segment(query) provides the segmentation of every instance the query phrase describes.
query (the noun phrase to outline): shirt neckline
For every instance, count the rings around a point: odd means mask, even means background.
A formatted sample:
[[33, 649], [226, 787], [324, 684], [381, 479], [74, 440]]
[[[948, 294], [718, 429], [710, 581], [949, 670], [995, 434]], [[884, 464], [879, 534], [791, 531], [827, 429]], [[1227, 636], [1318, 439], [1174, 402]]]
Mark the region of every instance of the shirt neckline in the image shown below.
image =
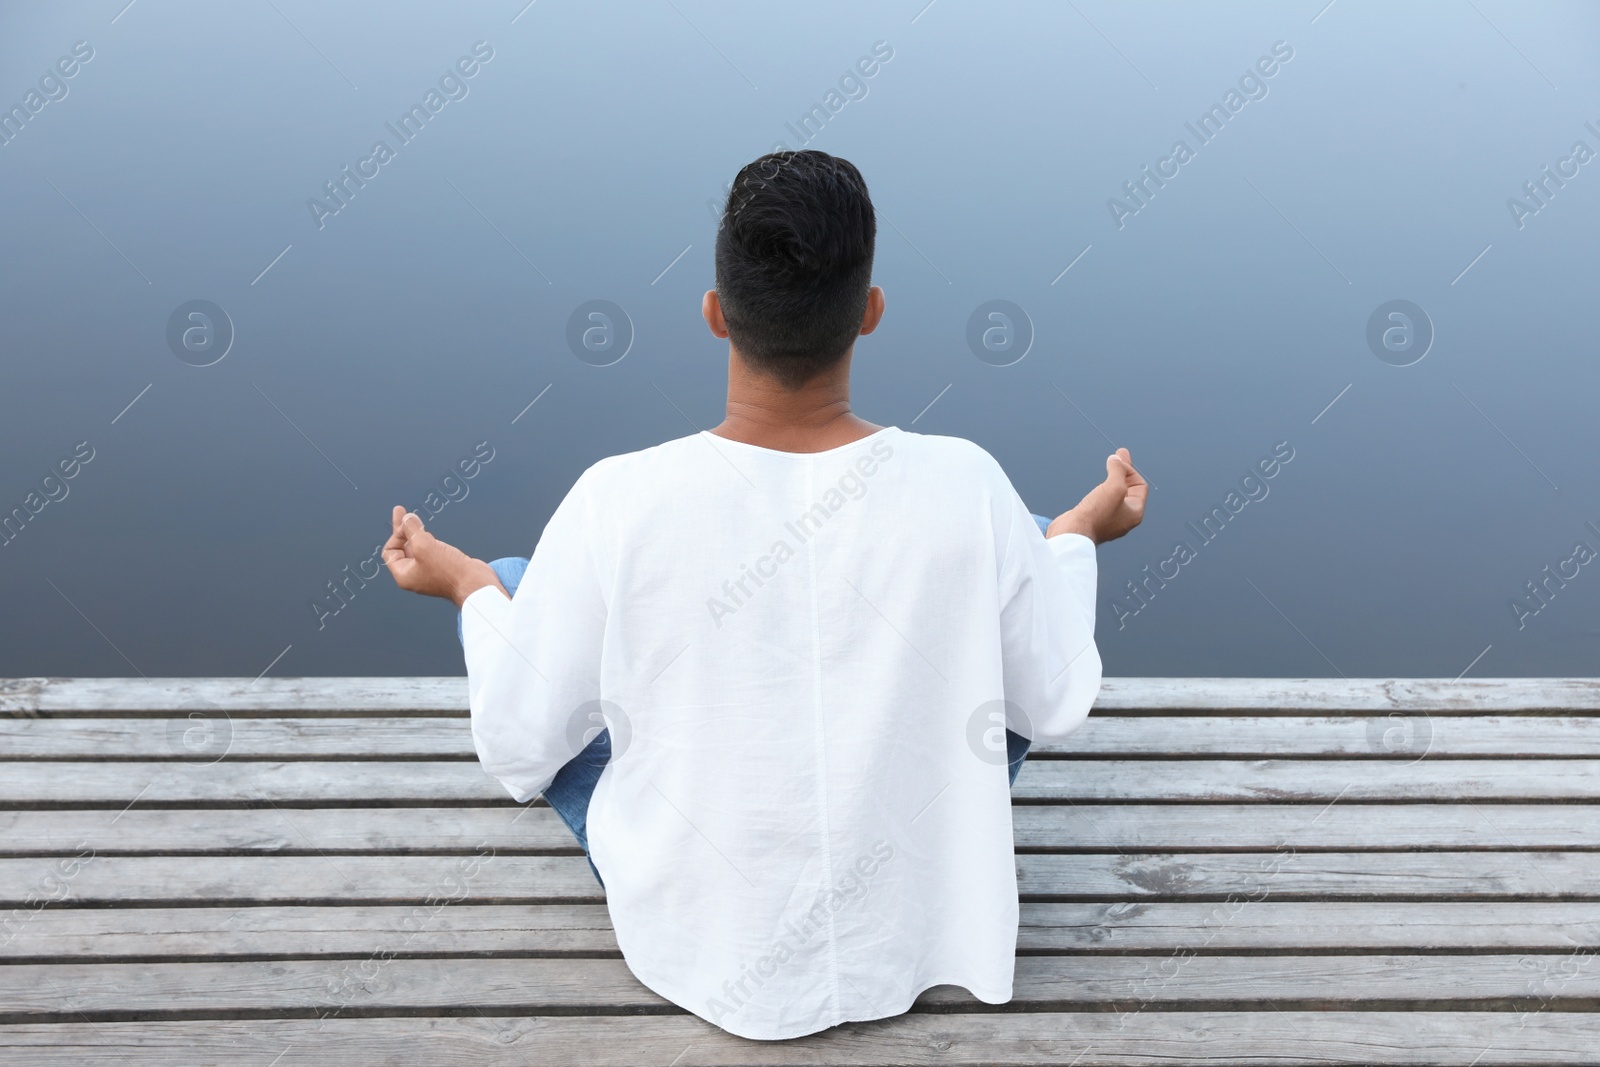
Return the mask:
[[795, 452], [768, 448], [720, 436], [708, 430], [698, 431], [699, 435], [710, 439], [713, 445], [723, 444], [732, 445], [752, 452], [776, 456], [790, 456], [799, 458], [812, 457], [824, 457], [840, 453], [868, 443], [892, 433], [901, 432], [897, 426], [889, 425], [857, 440], [826, 450], [815, 452]]

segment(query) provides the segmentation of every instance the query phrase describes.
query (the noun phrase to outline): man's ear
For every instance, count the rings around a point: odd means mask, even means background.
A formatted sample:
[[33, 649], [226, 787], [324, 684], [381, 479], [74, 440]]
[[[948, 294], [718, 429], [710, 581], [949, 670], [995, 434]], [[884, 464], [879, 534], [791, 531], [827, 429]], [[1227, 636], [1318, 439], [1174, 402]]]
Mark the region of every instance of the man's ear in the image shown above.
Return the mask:
[[729, 334], [722, 312], [718, 295], [716, 289], [711, 289], [704, 294], [702, 305], [702, 314], [712, 334], [719, 339], [726, 339]]
[[885, 310], [885, 300], [883, 290], [876, 285], [869, 288], [869, 299], [860, 330], [860, 335], [866, 335], [872, 333], [880, 323]]

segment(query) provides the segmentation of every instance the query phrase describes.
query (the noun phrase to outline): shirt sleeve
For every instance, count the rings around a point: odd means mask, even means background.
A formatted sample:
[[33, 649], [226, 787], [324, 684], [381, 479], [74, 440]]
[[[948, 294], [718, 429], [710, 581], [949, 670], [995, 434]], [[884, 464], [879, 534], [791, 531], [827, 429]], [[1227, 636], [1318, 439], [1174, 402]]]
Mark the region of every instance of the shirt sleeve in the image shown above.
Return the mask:
[[1084, 722], [1100, 688], [1102, 666], [1094, 638], [1097, 573], [1096, 548], [1091, 539], [1076, 533], [1044, 538], [1016, 491], [1006, 481], [1002, 506], [1012, 514], [1000, 561], [1000, 589], [1003, 672], [1008, 728], [1040, 744], [1060, 741]]
[[472, 736], [483, 769], [502, 783], [516, 800], [524, 803], [545, 790], [558, 771], [583, 749], [587, 711], [599, 697], [602, 640], [607, 614], [585, 476], [579, 479], [548, 521], [512, 600], [493, 585], [473, 592], [463, 603], [463, 644], [468, 677]]

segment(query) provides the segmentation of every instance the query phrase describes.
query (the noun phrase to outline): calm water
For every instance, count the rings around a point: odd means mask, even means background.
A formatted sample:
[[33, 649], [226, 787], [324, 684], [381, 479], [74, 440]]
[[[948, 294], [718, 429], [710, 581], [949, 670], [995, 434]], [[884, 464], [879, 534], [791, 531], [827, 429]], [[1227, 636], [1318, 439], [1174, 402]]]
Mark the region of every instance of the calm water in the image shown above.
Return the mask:
[[856, 408], [872, 421], [973, 438], [997, 456], [1035, 512], [1061, 511], [1100, 477], [1111, 440], [1128, 446], [1155, 485], [1145, 526], [1101, 552], [1100, 639], [1110, 675], [1592, 675], [1600, 642], [1600, 485], [1594, 296], [1600, 259], [1600, 9], [1587, 4], [1325, 2], [1213, 5], [980, 5], [961, 0], [786, 5], [628, 3], [325, 4], [95, 1], [6, 6], [0, 14], [0, 106], [16, 105], [0, 155], [6, 226], [0, 273], [6, 340], [0, 382], [0, 509], [23, 508], [0, 555], [0, 675], [444, 674], [462, 670], [448, 605], [398, 594], [385, 576], [319, 608], [329, 583], [366, 571], [394, 503], [436, 510], [435, 531], [481, 557], [529, 552], [547, 516], [584, 466], [720, 420], [725, 354], [697, 314], [711, 278], [715, 204], [739, 165], [781, 143], [842, 154], [862, 167], [881, 213], [876, 271], [890, 307], [881, 330], [857, 346]]

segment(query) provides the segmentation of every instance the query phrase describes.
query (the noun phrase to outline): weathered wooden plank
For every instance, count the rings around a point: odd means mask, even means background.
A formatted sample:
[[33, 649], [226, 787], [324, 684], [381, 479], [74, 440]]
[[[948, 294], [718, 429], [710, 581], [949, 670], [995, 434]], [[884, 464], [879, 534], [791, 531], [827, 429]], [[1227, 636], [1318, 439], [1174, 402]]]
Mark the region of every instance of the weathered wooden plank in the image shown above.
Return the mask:
[[1179, 1063], [1221, 1067], [1381, 1065], [1385, 1067], [1543, 1067], [1592, 1065], [1600, 1036], [1600, 1015], [1546, 1011], [1524, 1015], [1501, 1012], [1333, 1012], [1270, 1010], [1261, 1012], [1108, 1012], [911, 1014], [868, 1024], [854, 1024], [790, 1042], [751, 1042], [730, 1035], [691, 1015], [575, 1017], [484, 1016], [469, 1012], [458, 1016], [29, 1024], [0, 1028], [0, 1052], [37, 1067], [76, 1067], [114, 1055], [123, 1067], [154, 1067], [259, 1064], [275, 1067], [500, 1067], [511, 1064], [583, 1064], [587, 1067], [773, 1067], [804, 1062], [859, 1067], [895, 1064], [917, 1067], [1169, 1067]]
[[467, 717], [410, 716], [327, 717], [231, 717], [219, 712], [195, 712], [196, 720], [187, 714], [168, 717], [0, 718], [0, 759], [136, 760], [187, 759], [463, 759], [477, 760]]
[[1292, 852], [1273, 853], [1204, 853], [1104, 855], [1024, 855], [1017, 857], [1019, 891], [1026, 897], [1069, 900], [1224, 899], [1237, 896], [1252, 899], [1470, 899], [1475, 897], [1541, 899], [1600, 899], [1600, 886], [1589, 880], [1600, 874], [1600, 854], [1545, 852], [1392, 852], [1380, 853]]
[[[1600, 712], [1600, 678], [1423, 679], [1106, 678], [1095, 708], [1104, 713], [1180, 711], [1282, 711], [1300, 713], [1427, 711], [1435, 713]], [[462, 712], [467, 706], [464, 677], [408, 677], [404, 678], [215, 678], [204, 679], [32, 678], [0, 680], [0, 715], [168, 712], [190, 702], [205, 702], [234, 713], [289, 711], [305, 714], [391, 713], [397, 711]]]
[[1355, 758], [1332, 760], [1095, 760], [1039, 759], [1025, 762], [1012, 792], [1016, 799], [1083, 802], [1159, 800], [1168, 801], [1252, 801], [1283, 802], [1591, 800], [1600, 799], [1600, 761], [1550, 759], [1533, 761], [1509, 759], [1403, 761]]
[[1600, 716], [1428, 715], [1424, 712], [1371, 714], [1337, 716], [1192, 714], [1180, 716], [1127, 716], [1094, 714], [1062, 744], [1039, 746], [1038, 754], [1122, 756], [1255, 756], [1263, 758], [1293, 756], [1389, 756], [1399, 759], [1502, 756], [1600, 757]]
[[1268, 899], [1204, 903], [1023, 903], [1018, 948], [1023, 953], [1199, 951], [1367, 951], [1420, 952], [1467, 949], [1539, 952], [1564, 952], [1600, 949], [1600, 904], [1521, 900], [1492, 903], [1464, 902], [1289, 902]]
[[1428, 711], [1434, 714], [1465, 713], [1469, 714], [1529, 712], [1533, 711], [1587, 713], [1600, 711], [1600, 678], [1367, 679], [1317, 678], [1307, 679], [1239, 678], [1106, 678], [1094, 708], [1099, 712], [1242, 711], [1309, 713]]
[[[0, 960], [178, 960], [269, 957], [361, 956], [380, 949], [399, 955], [615, 955], [619, 949], [604, 905], [480, 905], [464, 903], [436, 910], [398, 906], [270, 906], [155, 908], [47, 908], [9, 927], [9, 939], [0, 935]], [[1354, 950], [1402, 952], [1481, 950], [1554, 953], [1600, 948], [1600, 906], [1586, 902], [1283, 902], [1267, 900], [1244, 903], [1023, 903], [1017, 949], [1024, 954]]]
[[141, 902], [312, 903], [330, 901], [407, 904], [421, 902], [528, 903], [546, 901], [601, 901], [601, 890], [585, 860], [579, 856], [211, 856], [201, 863], [190, 857], [90, 857], [64, 870], [65, 858], [0, 859], [0, 908], [0, 927], [28, 922], [29, 914], [61, 903], [110, 904]]
[[[1366, 1007], [1373, 1010], [1452, 1004], [1468, 1009], [1560, 1007], [1564, 1010], [1600, 1010], [1600, 952], [1581, 950], [1564, 953], [1471, 954], [1207, 955], [1126, 956], [1120, 955], [1022, 956], [1016, 962], [1015, 1001], [1027, 1006], [1114, 1005], [1118, 1011], [1136, 1011], [1146, 1007], [1191, 1005], [1261, 1008], [1287, 1001], [1318, 1008]], [[975, 1000], [963, 989], [942, 985], [923, 994], [923, 1003], [972, 1006]]]
[[265, 677], [255, 680], [242, 678], [25, 678], [0, 680], [0, 714], [35, 715], [118, 713], [154, 713], [166, 715], [189, 706], [202, 710], [213, 708], [234, 714], [256, 712], [291, 712], [303, 715], [416, 712], [442, 713], [463, 712], [468, 708], [465, 677], [335, 677], [323, 678]]
[[469, 852], [482, 843], [499, 850], [576, 852], [576, 841], [554, 812], [541, 804], [527, 806], [364, 808], [298, 808], [292, 807], [151, 809], [135, 806], [125, 811], [106, 809], [28, 810], [0, 811], [0, 855], [21, 853], [71, 855], [88, 848], [99, 854], [138, 853], [275, 852]]
[[462, 761], [416, 761], [394, 762], [346, 761], [231, 762], [212, 763], [165, 762], [17, 762], [6, 764], [0, 778], [0, 804], [26, 805], [43, 804], [106, 805], [185, 803], [259, 804], [264, 803], [404, 803], [449, 801], [513, 803], [508, 792], [475, 763]]
[[[105, 1016], [152, 1018], [176, 1014], [327, 1014], [461, 1010], [606, 1013], [633, 1012], [675, 1013], [680, 1010], [639, 983], [620, 959], [566, 958], [382, 958], [380, 948], [364, 959], [237, 961], [182, 963], [13, 964], [0, 968], [0, 1022], [79, 1021]], [[1132, 956], [1116, 955], [1022, 956], [1016, 962], [1013, 1007], [1053, 1010], [1095, 1006], [1136, 1014], [1154, 1008], [1202, 1010], [1316, 1007], [1322, 1010], [1433, 1008], [1592, 1011], [1600, 1009], [1600, 969], [1594, 957], [1569, 954], [1405, 955]], [[921, 994], [920, 1005], [970, 1011], [980, 1006], [966, 990], [942, 985]], [[854, 1009], [869, 1014], [873, 1006], [863, 1001]]]
[[1014, 837], [1017, 848], [1037, 850], [1204, 851], [1275, 848], [1281, 845], [1301, 849], [1436, 849], [1559, 850], [1600, 848], [1600, 822], [1591, 806], [1552, 804], [1374, 804], [1343, 801], [1335, 804], [1117, 804], [1077, 805], [1019, 804], [1013, 806]]
[[[89, 857], [62, 874], [66, 858], [0, 859], [0, 906], [0, 924], [56, 902], [97, 905], [137, 903], [407, 903], [446, 896], [476, 903], [599, 902], [603, 896], [581, 856], [301, 856], [286, 856], [144, 857]], [[1025, 897], [1062, 900], [1221, 900], [1231, 896], [1280, 900], [1333, 899], [1600, 899], [1600, 853], [1511, 852], [1328, 852], [1022, 855], [1016, 859], [1020, 891]], [[471, 876], [462, 876], [460, 864], [476, 860]]]
[[[1020, 800], [1089, 802], [1159, 800], [1257, 802], [1600, 800], [1600, 762], [1585, 760], [1421, 760], [1413, 763], [1389, 759], [1295, 760], [1085, 760], [1041, 759], [1025, 762], [1012, 794]], [[0, 804], [15, 806], [167, 804], [345, 804], [512, 803], [508, 792], [475, 763], [462, 761], [223, 761], [219, 763], [26, 761], [5, 764], [0, 780]]]
[[[1036, 747], [1032, 755], [1162, 756], [1390, 756], [1398, 759], [1504, 756], [1600, 757], [1600, 716], [1430, 716], [1420, 712], [1349, 716], [1232, 715], [1138, 716], [1093, 715], [1065, 743]], [[220, 712], [197, 711], [168, 717], [0, 718], [0, 759], [352, 759], [476, 759], [468, 720], [462, 716], [272, 717], [232, 717]]]
[[[1337, 804], [1100, 804], [1096, 805], [1020, 804], [1013, 807], [1014, 836], [1018, 849], [1134, 852], [1260, 850], [1286, 845], [1299, 849], [1424, 849], [1567, 850], [1600, 849], [1600, 822], [1591, 806], [1552, 804], [1362, 804], [1343, 801]], [[547, 807], [292, 808], [288, 807], [151, 809], [135, 806], [127, 810], [89, 809], [0, 811], [0, 855], [73, 855], [87, 848], [99, 854], [251, 852], [465, 852], [483, 842], [499, 851], [576, 852], [570, 832]]]
[[379, 950], [400, 955], [617, 955], [618, 945], [604, 904], [483, 905], [463, 902], [444, 907], [343, 905], [144, 908], [45, 908], [24, 922], [0, 927], [0, 960], [32, 959], [43, 962], [116, 958], [148, 960], [170, 958], [365, 956]]

